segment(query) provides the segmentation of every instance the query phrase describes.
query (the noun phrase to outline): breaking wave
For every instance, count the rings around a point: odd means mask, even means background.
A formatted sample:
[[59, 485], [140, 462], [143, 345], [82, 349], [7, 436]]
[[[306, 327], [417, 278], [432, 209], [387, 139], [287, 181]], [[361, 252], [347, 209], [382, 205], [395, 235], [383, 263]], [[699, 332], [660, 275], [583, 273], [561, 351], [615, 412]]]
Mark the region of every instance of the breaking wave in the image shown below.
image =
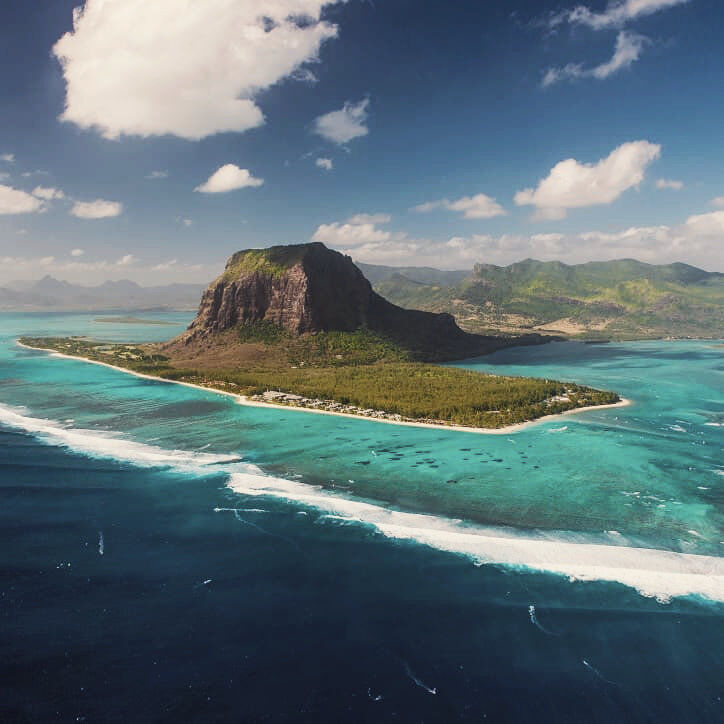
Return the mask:
[[69, 427], [55, 421], [28, 416], [23, 409], [0, 404], [0, 424], [27, 432], [51, 444], [67, 448], [94, 458], [126, 461], [141, 467], [152, 467], [171, 468], [184, 472], [196, 472], [209, 466], [238, 461], [238, 456], [171, 450], [130, 440], [116, 433]]
[[695, 595], [724, 603], [724, 558], [600, 543], [567, 540], [562, 534], [557, 537], [517, 533], [512, 530], [478, 526], [430, 514], [404, 512], [330, 492], [319, 487], [267, 475], [254, 465], [243, 463], [238, 456], [164, 449], [156, 446], [130, 440], [120, 435], [101, 431], [67, 427], [56, 421], [31, 417], [22, 409], [0, 404], [0, 424], [30, 433], [51, 444], [68, 448], [94, 458], [121, 460], [143, 467], [165, 468], [193, 474], [227, 473], [229, 489], [246, 496], [280, 499], [318, 510], [331, 517], [371, 527], [390, 539], [410, 541], [469, 557], [478, 565], [491, 564], [517, 569], [553, 573], [578, 581], [598, 581], [617, 582], [635, 589], [643, 595], [665, 602], [674, 597]]

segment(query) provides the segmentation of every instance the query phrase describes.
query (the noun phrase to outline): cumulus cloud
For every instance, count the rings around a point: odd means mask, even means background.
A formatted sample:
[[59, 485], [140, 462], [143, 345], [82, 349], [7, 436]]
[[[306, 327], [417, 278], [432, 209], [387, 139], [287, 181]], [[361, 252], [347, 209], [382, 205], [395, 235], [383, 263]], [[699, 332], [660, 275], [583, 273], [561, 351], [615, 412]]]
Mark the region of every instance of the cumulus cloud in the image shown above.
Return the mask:
[[70, 212], [73, 216], [83, 219], [101, 219], [119, 216], [123, 210], [123, 205], [118, 202], [99, 199], [89, 202], [75, 202]]
[[322, 9], [338, 0], [273, 0], [262, 5], [256, 0], [88, 0], [73, 13], [73, 28], [58, 40], [52, 50], [61, 64], [66, 86], [66, 103], [61, 119], [98, 132], [111, 140], [123, 135], [153, 136], [169, 134], [193, 140], [221, 132], [241, 132], [263, 124], [264, 117], [254, 98], [263, 90], [292, 75], [306, 63], [317, 60], [322, 42], [337, 35], [337, 27], [321, 20]]
[[326, 158], [316, 158], [315, 164], [317, 167], [330, 172], [333, 168], [333, 160]]
[[686, 222], [686, 228], [695, 235], [700, 236], [708, 237], [712, 236], [720, 238], [724, 235], [724, 210], [695, 215], [691, 215]]
[[31, 213], [43, 211], [45, 207], [43, 201], [28, 193], [5, 185], [0, 185], [0, 215], [9, 215]]
[[598, 30], [614, 27], [619, 27], [630, 21], [679, 5], [685, 4], [689, 0], [614, 0], [609, 2], [605, 10], [601, 12], [596, 12], [583, 5], [577, 6], [571, 10], [564, 11], [553, 16], [551, 24], [555, 26], [565, 22], [583, 25]]
[[669, 179], [659, 178], [656, 182], [656, 188], [662, 190], [681, 190], [684, 185], [682, 181]]
[[536, 219], [560, 219], [565, 217], [568, 209], [613, 203], [625, 191], [640, 184], [649, 164], [660, 156], [661, 146], [642, 140], [622, 144], [596, 164], [585, 164], [571, 158], [559, 162], [552, 168], [547, 177], [541, 180], [536, 188], [529, 188], [517, 192], [514, 198], [517, 205], [532, 205], [536, 207]]
[[4, 154], [0, 154], [0, 161], [6, 162], [9, 163], [14, 163], [15, 159], [15, 158], [14, 154], [10, 153], [2, 153]]
[[226, 164], [218, 169], [206, 182], [195, 188], [195, 191], [205, 193], [224, 193], [247, 187], [256, 187], [260, 186], [264, 183], [263, 179], [256, 178], [246, 169], [242, 169], [234, 164]]
[[41, 199], [46, 200], [62, 199], [66, 197], [62, 190], [50, 187], [37, 186], [32, 192], [33, 195]]
[[71, 250], [71, 256], [76, 258], [82, 256], [86, 253], [83, 249], [79, 248], [75, 248]]
[[480, 193], [471, 197], [463, 197], [454, 201], [446, 199], [423, 203], [413, 208], [416, 211], [424, 213], [437, 209], [444, 209], [461, 213], [465, 219], [486, 219], [507, 214], [507, 212], [492, 198], [483, 193]]
[[379, 227], [374, 215], [359, 215], [341, 223], [321, 224], [312, 239], [342, 250], [361, 262], [401, 265], [426, 265], [448, 269], [466, 269], [478, 262], [505, 264], [531, 257], [543, 260], [564, 260], [569, 263], [627, 258], [635, 258], [652, 263], [683, 261], [711, 269], [724, 269], [724, 249], [720, 242], [724, 229], [724, 211], [692, 216], [677, 226], [636, 226], [614, 231], [588, 231], [581, 233], [540, 232], [531, 234], [504, 234], [500, 235], [476, 234], [437, 240], [412, 237], [403, 231], [393, 232]]
[[365, 124], [368, 116], [369, 99], [364, 99], [356, 103], [346, 102], [342, 109], [330, 112], [318, 117], [314, 123], [314, 132], [332, 142], [341, 145], [354, 139], [368, 134], [368, 129]]
[[629, 67], [638, 60], [644, 47], [649, 41], [645, 36], [622, 30], [617, 37], [613, 55], [609, 60], [597, 66], [586, 68], [581, 64], [571, 63], [559, 68], [551, 68], [546, 71], [542, 80], [542, 86], [546, 87], [562, 81], [589, 78], [602, 80], [607, 78], [619, 71]]
[[724, 196], [719, 196], [721, 197], [716, 197], [712, 199], [711, 198], [710, 204], [717, 208], [724, 208]]

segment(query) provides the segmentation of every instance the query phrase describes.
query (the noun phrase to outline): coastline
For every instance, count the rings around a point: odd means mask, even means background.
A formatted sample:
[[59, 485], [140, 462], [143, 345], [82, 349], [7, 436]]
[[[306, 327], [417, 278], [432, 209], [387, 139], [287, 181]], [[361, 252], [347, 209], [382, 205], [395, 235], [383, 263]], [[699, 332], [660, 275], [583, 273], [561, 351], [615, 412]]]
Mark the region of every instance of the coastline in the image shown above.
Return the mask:
[[277, 404], [252, 400], [245, 396], [212, 387], [176, 380], [172, 380], [139, 372], [105, 362], [84, 357], [65, 354], [51, 348], [30, 347], [16, 340], [17, 345], [29, 350], [47, 352], [54, 356], [98, 365], [129, 374], [144, 379], [172, 384], [176, 384], [233, 398], [239, 405], [279, 410], [289, 410], [316, 414], [329, 415], [386, 424], [480, 434], [501, 435], [514, 433], [545, 422], [551, 422], [557, 419], [587, 411], [627, 407], [633, 404], [631, 400], [624, 398], [615, 403], [582, 407], [499, 428], [480, 428], [424, 422], [391, 420], [328, 410], [323, 410], [285, 404]]

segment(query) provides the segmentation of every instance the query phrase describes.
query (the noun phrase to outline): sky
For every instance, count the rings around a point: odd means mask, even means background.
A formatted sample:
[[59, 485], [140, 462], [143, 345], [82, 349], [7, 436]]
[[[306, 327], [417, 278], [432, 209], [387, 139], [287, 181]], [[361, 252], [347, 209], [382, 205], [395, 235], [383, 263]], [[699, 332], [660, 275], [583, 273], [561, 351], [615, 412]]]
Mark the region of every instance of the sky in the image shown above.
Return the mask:
[[32, 4], [0, 0], [0, 283], [50, 274], [79, 284], [126, 278], [145, 284], [210, 281], [236, 250], [318, 240], [365, 263], [467, 269], [478, 263], [508, 264], [528, 257], [572, 263], [629, 257], [652, 263], [684, 262], [724, 272], [724, 93], [723, 3], [718, 0], [505, 0], [203, 0], [33, 0]]

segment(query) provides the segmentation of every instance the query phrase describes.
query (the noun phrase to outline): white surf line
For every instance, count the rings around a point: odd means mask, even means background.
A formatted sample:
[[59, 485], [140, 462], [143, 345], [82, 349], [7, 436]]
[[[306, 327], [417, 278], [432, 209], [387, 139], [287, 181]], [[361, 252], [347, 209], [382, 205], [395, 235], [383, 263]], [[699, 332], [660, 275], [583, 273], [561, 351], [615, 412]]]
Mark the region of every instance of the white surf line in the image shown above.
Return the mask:
[[478, 428], [455, 425], [393, 420], [367, 417], [362, 415], [271, 403], [252, 400], [245, 396], [215, 388], [177, 380], [172, 380], [131, 370], [108, 363], [79, 356], [62, 353], [50, 348], [29, 347], [16, 340], [16, 344], [26, 349], [47, 352], [52, 356], [95, 364], [144, 379], [180, 385], [215, 394], [224, 395], [235, 399], [240, 405], [278, 410], [285, 410], [324, 415], [329, 415], [386, 424], [480, 434], [503, 435], [520, 431], [542, 423], [551, 422], [561, 417], [590, 411], [626, 407], [632, 404], [631, 399], [621, 398], [620, 402], [603, 405], [596, 405], [577, 408], [560, 413], [544, 416], [535, 420], [518, 423], [499, 428]]
[[713, 556], [593, 542], [589, 543], [518, 534], [510, 530], [473, 525], [439, 516], [399, 511], [364, 501], [341, 496], [316, 486], [264, 475], [257, 467], [248, 464], [245, 472], [231, 472], [229, 487], [241, 495], [284, 499], [358, 524], [371, 526], [389, 539], [409, 541], [468, 557], [477, 565], [498, 565], [519, 570], [543, 572], [564, 576], [571, 581], [602, 581], [622, 584], [636, 590], [642, 595], [666, 604], [674, 597], [697, 596], [717, 602], [724, 602], [724, 558]]
[[720, 557], [596, 543], [571, 542], [560, 537], [556, 539], [516, 535], [512, 531], [472, 525], [438, 516], [397, 511], [357, 499], [349, 498], [306, 484], [266, 475], [256, 466], [241, 462], [238, 457], [176, 450], [167, 450], [96, 431], [60, 427], [57, 422], [30, 417], [0, 403], [0, 423], [29, 432], [58, 445], [95, 457], [125, 461], [141, 467], [165, 468], [207, 476], [210, 469], [228, 474], [228, 488], [246, 496], [282, 499], [363, 525], [372, 526], [387, 538], [410, 541], [468, 557], [477, 565], [492, 564], [514, 569], [552, 573], [567, 577], [571, 580], [617, 582], [637, 590], [643, 595], [667, 602], [674, 597], [695, 595], [724, 603], [724, 558]]
[[178, 470], [209, 471], [209, 467], [225, 463], [232, 463], [240, 461], [239, 455], [226, 455], [165, 449], [126, 438], [119, 434], [89, 429], [64, 427], [55, 421], [27, 416], [23, 410], [0, 403], [0, 423], [35, 435], [56, 445], [97, 458], [127, 461], [141, 467], [171, 467]]

